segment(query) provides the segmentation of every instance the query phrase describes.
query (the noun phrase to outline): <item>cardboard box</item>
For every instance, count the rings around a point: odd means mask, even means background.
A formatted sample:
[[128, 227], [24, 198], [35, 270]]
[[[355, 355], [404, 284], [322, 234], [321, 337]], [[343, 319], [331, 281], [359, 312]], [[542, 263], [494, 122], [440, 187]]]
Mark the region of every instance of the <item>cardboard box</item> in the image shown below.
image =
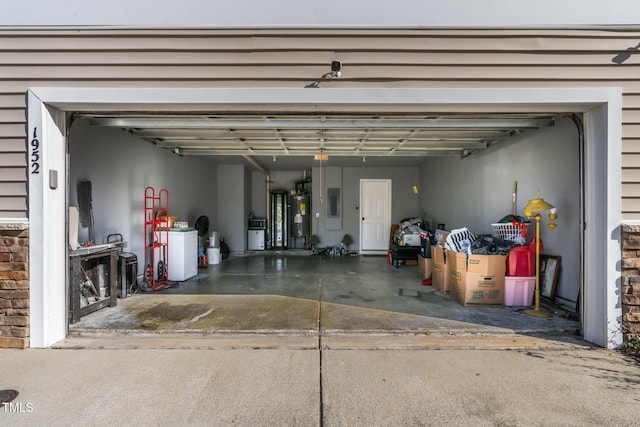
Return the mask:
[[418, 257], [418, 276], [421, 280], [430, 278], [432, 275], [432, 258], [424, 258], [421, 254]]
[[449, 280], [449, 269], [446, 260], [447, 253], [444, 248], [432, 245], [431, 249], [432, 259], [432, 285], [434, 289], [444, 294], [450, 293]]
[[505, 279], [505, 297], [504, 306], [532, 306], [535, 288], [535, 276], [531, 277], [506, 276]]
[[396, 235], [399, 228], [399, 224], [392, 224], [390, 229], [389, 244], [390, 246], [394, 241], [394, 239]]
[[500, 306], [504, 305], [505, 283], [505, 268], [506, 256], [500, 255], [477, 255], [447, 251], [447, 263], [449, 267], [449, 280], [451, 296], [464, 306]]

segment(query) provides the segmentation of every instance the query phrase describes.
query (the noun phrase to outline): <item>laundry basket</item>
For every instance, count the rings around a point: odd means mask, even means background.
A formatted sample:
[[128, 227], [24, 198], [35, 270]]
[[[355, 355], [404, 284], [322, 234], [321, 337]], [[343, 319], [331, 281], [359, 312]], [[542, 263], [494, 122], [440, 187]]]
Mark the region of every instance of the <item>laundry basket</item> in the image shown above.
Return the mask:
[[494, 223], [496, 224], [491, 224], [493, 229], [493, 237], [513, 242], [519, 245], [523, 245], [526, 244], [527, 229], [528, 223]]

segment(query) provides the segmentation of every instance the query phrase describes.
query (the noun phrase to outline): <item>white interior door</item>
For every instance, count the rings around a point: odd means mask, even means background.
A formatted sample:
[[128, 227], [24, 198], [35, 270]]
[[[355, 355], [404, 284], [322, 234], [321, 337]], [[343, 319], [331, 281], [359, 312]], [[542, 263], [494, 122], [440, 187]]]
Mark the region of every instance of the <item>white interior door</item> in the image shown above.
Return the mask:
[[389, 235], [391, 223], [391, 180], [387, 179], [361, 179], [360, 184], [360, 253], [368, 254], [386, 253], [389, 248]]

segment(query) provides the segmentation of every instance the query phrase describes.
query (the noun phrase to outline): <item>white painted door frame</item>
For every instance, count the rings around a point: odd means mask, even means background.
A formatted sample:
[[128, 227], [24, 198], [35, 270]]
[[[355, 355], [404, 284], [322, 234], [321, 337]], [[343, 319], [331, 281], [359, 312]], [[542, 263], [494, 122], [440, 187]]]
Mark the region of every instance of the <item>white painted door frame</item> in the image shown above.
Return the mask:
[[[293, 111], [364, 111], [477, 112], [514, 112], [585, 113], [585, 197], [586, 219], [583, 278], [584, 318], [583, 327], [585, 339], [601, 346], [612, 348], [622, 344], [620, 287], [621, 274], [619, 270], [621, 222], [621, 162], [622, 92], [620, 88], [450, 89], [327, 89], [281, 88], [259, 89], [153, 88], [29, 88], [28, 101], [28, 127], [30, 134], [35, 130], [42, 152], [42, 174], [29, 174], [30, 270], [31, 319], [30, 342], [32, 347], [47, 347], [65, 338], [67, 331], [65, 290], [67, 257], [66, 242], [66, 192], [64, 175], [66, 160], [62, 150], [66, 145], [64, 112], [83, 111], [248, 111], [252, 110]], [[58, 188], [50, 188], [49, 171], [58, 171]]]

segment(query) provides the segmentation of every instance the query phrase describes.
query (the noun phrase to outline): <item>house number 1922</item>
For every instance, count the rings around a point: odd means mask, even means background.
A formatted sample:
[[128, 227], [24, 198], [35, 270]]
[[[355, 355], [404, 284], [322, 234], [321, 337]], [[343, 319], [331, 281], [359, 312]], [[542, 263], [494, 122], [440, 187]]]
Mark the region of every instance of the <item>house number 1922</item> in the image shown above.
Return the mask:
[[37, 127], [34, 126], [33, 137], [30, 143], [31, 147], [31, 153], [30, 157], [31, 161], [31, 174], [40, 174], [40, 143], [37, 137]]

